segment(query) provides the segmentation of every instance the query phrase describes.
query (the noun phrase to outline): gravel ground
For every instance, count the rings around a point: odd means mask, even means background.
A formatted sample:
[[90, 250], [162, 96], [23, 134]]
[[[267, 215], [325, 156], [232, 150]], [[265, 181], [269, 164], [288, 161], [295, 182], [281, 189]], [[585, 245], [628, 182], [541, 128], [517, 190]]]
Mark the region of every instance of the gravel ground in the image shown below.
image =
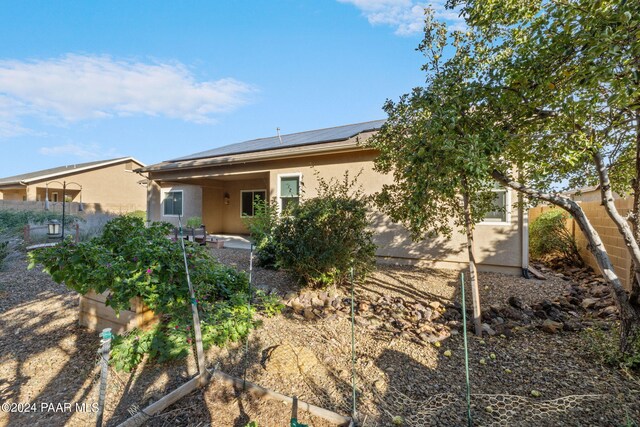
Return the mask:
[[[618, 370], [600, 366], [589, 359], [581, 334], [564, 332], [552, 336], [534, 328], [522, 327], [510, 337], [470, 338], [469, 343], [473, 414], [477, 425], [524, 426], [528, 425], [607, 426], [623, 425], [626, 415], [640, 423], [640, 382]], [[95, 402], [97, 397], [95, 355], [99, 342], [97, 335], [77, 326], [77, 295], [36, 270], [26, 271], [24, 259], [13, 260], [0, 275], [0, 402], [38, 403], [38, 412], [31, 414], [0, 413], [0, 425], [83, 426], [94, 424], [95, 414], [74, 411], [44, 412], [40, 403]], [[392, 416], [403, 415], [406, 425], [465, 425], [465, 386], [463, 340], [459, 333], [442, 342], [441, 347], [421, 344], [385, 331], [361, 327], [356, 330], [356, 376], [358, 391], [358, 410], [361, 426], [389, 425]], [[251, 334], [246, 356], [242, 344], [208, 351], [209, 364], [240, 378], [247, 363], [246, 380], [345, 415], [351, 413], [351, 323], [343, 313], [310, 322], [288, 310], [279, 317], [264, 319], [262, 327]], [[290, 407], [277, 402], [256, 399], [214, 382], [204, 390], [193, 393], [150, 421], [148, 425], [243, 426], [255, 419], [260, 427], [288, 425]], [[116, 425], [128, 417], [128, 409], [148, 405], [196, 374], [194, 358], [168, 365], [143, 364], [132, 374], [110, 372], [105, 417], [108, 425]], [[364, 285], [358, 287], [358, 296], [397, 295], [409, 299], [447, 302], [457, 298], [457, 271], [382, 266]], [[480, 273], [481, 295], [483, 305], [503, 304], [509, 296], [518, 295], [528, 304], [561, 295], [568, 282], [557, 276], [541, 282], [497, 274]], [[283, 295], [296, 288], [285, 273], [256, 269], [254, 275], [256, 285], [275, 288]], [[222, 262], [248, 268], [247, 251], [225, 249], [212, 251]], [[287, 344], [300, 353], [291, 354], [292, 364], [272, 362], [268, 350]], [[324, 427], [329, 423], [300, 413], [300, 421], [310, 425]], [[540, 397], [531, 397], [532, 389], [540, 393]], [[308, 361], [300, 363], [302, 353]]]

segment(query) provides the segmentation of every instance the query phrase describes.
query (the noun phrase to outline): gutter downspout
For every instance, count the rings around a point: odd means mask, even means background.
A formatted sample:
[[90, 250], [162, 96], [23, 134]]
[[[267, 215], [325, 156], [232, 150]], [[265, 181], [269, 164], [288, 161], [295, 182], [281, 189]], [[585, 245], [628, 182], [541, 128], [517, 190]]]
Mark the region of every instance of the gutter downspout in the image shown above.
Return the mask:
[[150, 176], [146, 176], [139, 170], [142, 168], [138, 168], [133, 171], [139, 175], [147, 180], [146, 193], [147, 197], [146, 198], [146, 226], [150, 225], [151, 221], [150, 217], [151, 211], [151, 203], [149, 193], [150, 195], [150, 188], [152, 184], [152, 180], [148, 177]]
[[518, 196], [519, 200], [519, 215], [521, 238], [521, 260], [522, 276], [527, 279], [530, 279], [529, 264], [529, 233], [528, 214], [528, 210], [525, 204], [524, 197], [520, 192]]

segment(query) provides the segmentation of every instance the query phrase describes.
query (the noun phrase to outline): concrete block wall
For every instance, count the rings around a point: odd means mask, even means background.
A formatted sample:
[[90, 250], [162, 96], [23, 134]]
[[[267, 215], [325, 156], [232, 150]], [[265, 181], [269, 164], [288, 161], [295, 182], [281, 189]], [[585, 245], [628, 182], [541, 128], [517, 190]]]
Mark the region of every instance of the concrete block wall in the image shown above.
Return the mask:
[[[631, 259], [625, 245], [624, 241], [617, 228], [606, 212], [600, 201], [580, 201], [578, 202], [589, 220], [598, 233], [604, 244], [613, 265], [616, 273], [625, 287], [629, 290], [629, 273], [631, 266]], [[597, 272], [599, 271], [596, 261], [587, 248], [587, 240], [573, 219], [570, 219], [567, 223], [567, 227], [572, 233], [578, 246], [580, 254], [587, 264]], [[615, 204], [620, 214], [624, 216], [628, 213], [632, 206], [632, 198], [628, 197], [623, 199], [616, 199]], [[529, 218], [531, 223], [545, 211], [554, 208], [549, 206], [538, 206], [529, 210]]]

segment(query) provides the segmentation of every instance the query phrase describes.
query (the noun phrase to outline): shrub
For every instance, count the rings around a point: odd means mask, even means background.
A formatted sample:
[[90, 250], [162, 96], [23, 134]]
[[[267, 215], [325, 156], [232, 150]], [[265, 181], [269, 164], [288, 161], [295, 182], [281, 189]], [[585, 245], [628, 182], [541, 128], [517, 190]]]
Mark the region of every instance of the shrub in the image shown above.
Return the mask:
[[318, 195], [302, 202], [283, 215], [274, 230], [274, 238], [277, 248], [277, 265], [291, 272], [300, 282], [315, 287], [325, 287], [329, 285], [342, 284], [347, 280], [350, 268], [353, 267], [358, 276], [365, 276], [372, 268], [375, 261], [375, 246], [372, 240], [373, 232], [368, 229], [367, 212], [367, 203], [361, 191], [355, 188], [357, 177], [351, 182], [347, 172], [341, 182], [335, 179], [326, 181], [316, 175], [318, 182]]
[[558, 257], [568, 262], [582, 265], [583, 263], [578, 251], [577, 245], [573, 236], [566, 227], [566, 221], [568, 218], [568, 214], [562, 210], [554, 208], [544, 212], [532, 222], [530, 229], [530, 251], [532, 258], [542, 260], [554, 257]]
[[0, 270], [2, 270], [3, 264], [9, 253], [9, 242], [0, 240]]
[[189, 218], [186, 223], [186, 227], [193, 228], [199, 228], [202, 224], [202, 218], [198, 216], [194, 216]]
[[136, 211], [132, 211], [125, 214], [125, 216], [130, 216], [140, 218], [146, 221], [147, 215], [146, 211], [140, 210], [134, 210]]
[[[54, 219], [60, 221], [62, 220], [62, 214], [49, 211], [18, 211], [2, 210], [0, 213], [0, 234], [16, 234], [20, 233], [26, 224], [44, 224]], [[68, 214], [65, 217], [65, 223], [67, 226], [79, 221], [84, 221], [80, 217]]]
[[585, 330], [584, 335], [590, 354], [599, 362], [610, 366], [627, 368], [633, 370], [640, 371], [640, 335], [635, 336], [631, 341], [630, 350], [625, 353], [620, 352], [620, 340], [619, 325], [608, 330], [589, 328]]
[[249, 230], [251, 237], [255, 243], [256, 255], [257, 261], [260, 266], [273, 269], [276, 268], [278, 248], [274, 236], [274, 230], [278, 222], [278, 207], [275, 200], [270, 201], [256, 199], [254, 203], [254, 217], [244, 217], [243, 221]]
[[[186, 355], [194, 339], [190, 326], [192, 322], [188, 287], [181, 244], [166, 238], [173, 226], [167, 223], [153, 223], [147, 228], [140, 217], [120, 216], [107, 223], [101, 236], [78, 244], [68, 241], [54, 247], [41, 249], [30, 253], [30, 269], [39, 262], [57, 283], [63, 282], [70, 288], [82, 294], [92, 291], [98, 293], [109, 292], [105, 303], [117, 312], [129, 308], [132, 297], [140, 297], [145, 304], [161, 317], [162, 322], [150, 331], [132, 333], [114, 340], [113, 348], [114, 354], [113, 363], [119, 369], [129, 370], [139, 362], [145, 353], [151, 358], [162, 361]], [[191, 278], [200, 312], [204, 346], [223, 345], [229, 340], [236, 341], [247, 335], [255, 325], [253, 318], [255, 307], [248, 309], [249, 287], [247, 274], [217, 262], [205, 249], [185, 241], [185, 248]]]

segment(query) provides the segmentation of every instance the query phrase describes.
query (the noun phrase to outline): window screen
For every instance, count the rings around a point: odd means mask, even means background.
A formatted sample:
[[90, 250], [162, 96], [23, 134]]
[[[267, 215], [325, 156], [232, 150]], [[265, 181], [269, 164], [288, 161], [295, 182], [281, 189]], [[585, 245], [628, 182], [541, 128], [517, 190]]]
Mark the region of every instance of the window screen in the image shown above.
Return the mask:
[[252, 190], [250, 191], [241, 191], [241, 216], [253, 216], [255, 212], [255, 203], [259, 201], [264, 201], [266, 197], [266, 190]]
[[281, 208], [283, 212], [299, 203], [300, 189], [300, 180], [299, 176], [293, 176], [289, 177], [280, 177], [280, 188]]
[[487, 213], [484, 219], [485, 222], [507, 222], [507, 193], [506, 189], [497, 189], [493, 191], [494, 195], [493, 204], [493, 209]]
[[164, 216], [175, 216], [182, 215], [183, 209], [183, 195], [182, 191], [170, 191], [165, 194], [165, 198], [163, 202], [164, 206]]

